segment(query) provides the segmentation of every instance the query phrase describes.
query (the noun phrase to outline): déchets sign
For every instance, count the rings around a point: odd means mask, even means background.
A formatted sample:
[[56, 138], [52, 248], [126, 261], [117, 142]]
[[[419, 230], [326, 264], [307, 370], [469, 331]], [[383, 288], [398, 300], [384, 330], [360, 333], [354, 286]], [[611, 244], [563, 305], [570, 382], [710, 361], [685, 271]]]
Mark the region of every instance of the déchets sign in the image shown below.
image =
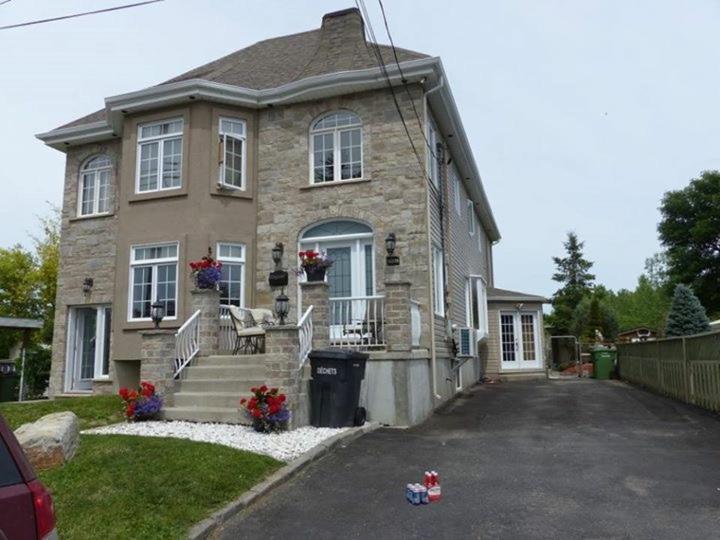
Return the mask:
[[318, 366], [315, 372], [319, 375], [338, 375], [337, 368], [332, 367]]

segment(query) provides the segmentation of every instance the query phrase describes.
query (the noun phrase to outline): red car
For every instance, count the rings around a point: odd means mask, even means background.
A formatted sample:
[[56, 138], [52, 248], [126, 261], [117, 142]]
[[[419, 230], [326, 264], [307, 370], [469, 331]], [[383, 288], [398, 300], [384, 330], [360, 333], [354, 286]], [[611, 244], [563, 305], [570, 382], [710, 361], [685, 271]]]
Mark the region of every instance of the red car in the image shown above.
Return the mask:
[[18, 441], [2, 416], [0, 414], [0, 540], [53, 540], [58, 538], [52, 499], [44, 485], [38, 480], [32, 467], [26, 458]]

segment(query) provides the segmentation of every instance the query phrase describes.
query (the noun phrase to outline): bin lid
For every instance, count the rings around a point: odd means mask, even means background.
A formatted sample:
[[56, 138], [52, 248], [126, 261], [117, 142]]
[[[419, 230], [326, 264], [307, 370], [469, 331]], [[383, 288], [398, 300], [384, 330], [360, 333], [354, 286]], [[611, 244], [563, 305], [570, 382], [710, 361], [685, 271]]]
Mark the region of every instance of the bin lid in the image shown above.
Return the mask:
[[312, 350], [309, 354], [309, 359], [321, 359], [346, 361], [361, 360], [367, 360], [370, 354], [354, 350], [337, 348], [327, 348], [325, 349]]

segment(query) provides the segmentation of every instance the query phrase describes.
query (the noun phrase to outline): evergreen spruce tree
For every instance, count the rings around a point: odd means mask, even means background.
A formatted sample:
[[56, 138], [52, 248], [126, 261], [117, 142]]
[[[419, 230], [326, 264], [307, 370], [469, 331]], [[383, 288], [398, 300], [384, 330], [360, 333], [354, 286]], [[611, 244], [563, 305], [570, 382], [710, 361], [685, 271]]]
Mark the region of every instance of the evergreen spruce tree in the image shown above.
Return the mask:
[[667, 321], [666, 334], [668, 337], [689, 335], [709, 331], [709, 321], [704, 308], [699, 300], [688, 286], [679, 283], [675, 289]]

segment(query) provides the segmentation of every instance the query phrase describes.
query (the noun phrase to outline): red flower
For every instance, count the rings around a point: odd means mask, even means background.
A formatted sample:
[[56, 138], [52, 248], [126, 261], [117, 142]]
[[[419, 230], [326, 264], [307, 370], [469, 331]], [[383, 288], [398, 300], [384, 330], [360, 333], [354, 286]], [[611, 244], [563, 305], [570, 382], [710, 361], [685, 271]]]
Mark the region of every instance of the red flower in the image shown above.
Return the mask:
[[274, 395], [278, 393], [278, 388], [271, 388], [270, 393]]
[[284, 394], [280, 394], [278, 397], [278, 398], [280, 401], [281, 402], [285, 402], [286, 400], [286, 396]]
[[240, 404], [243, 405], [248, 401], [244, 398], [243, 397], [240, 401]]
[[135, 412], [135, 404], [131, 403], [127, 405], [125, 413], [127, 418], [131, 418], [134, 416]]
[[268, 388], [266, 385], [262, 385], [259, 390], [260, 390], [261, 393], [263, 393], [267, 392]]
[[253, 387], [249, 390], [253, 393], [256, 393], [257, 392], [257, 388], [255, 387]]
[[255, 418], [261, 418], [262, 414], [260, 410], [258, 409], [254, 409], [252, 412], [252, 416]]
[[139, 395], [137, 391], [133, 390], [129, 392], [128, 396], [128, 400], [133, 401], [137, 399]]
[[119, 389], [119, 395], [123, 401], [127, 401], [129, 396], [129, 390], [126, 388], [124, 387]]

